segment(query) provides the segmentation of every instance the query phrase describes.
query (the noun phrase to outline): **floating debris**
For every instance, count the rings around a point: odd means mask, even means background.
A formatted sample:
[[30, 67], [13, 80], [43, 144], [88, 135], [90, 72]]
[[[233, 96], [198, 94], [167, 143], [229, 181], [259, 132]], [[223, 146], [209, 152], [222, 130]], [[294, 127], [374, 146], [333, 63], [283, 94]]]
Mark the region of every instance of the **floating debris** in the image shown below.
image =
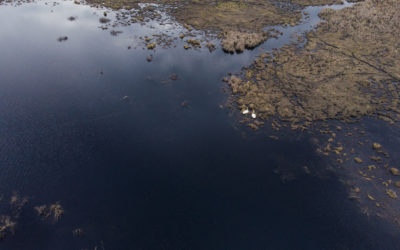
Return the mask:
[[40, 216], [44, 219], [49, 219], [51, 216], [54, 222], [56, 222], [59, 220], [64, 213], [64, 211], [62, 207], [59, 202], [54, 203], [56, 204], [52, 204], [48, 206], [47, 205], [43, 205], [34, 207], [34, 209], [37, 213]]
[[17, 194], [19, 193], [14, 192], [14, 193], [10, 199], [10, 205], [13, 215], [14, 218], [18, 218], [20, 214], [22, 209], [28, 202], [28, 198], [26, 197], [21, 197]]
[[382, 162], [382, 158], [378, 156], [372, 156], [369, 158], [373, 161], [378, 162]]
[[213, 52], [216, 48], [216, 46], [212, 43], [208, 43], [205, 45], [209, 50], [209, 52]]
[[147, 49], [152, 50], [156, 47], [156, 43], [151, 43], [147, 45]]
[[112, 36], [117, 36], [122, 33], [124, 32], [120, 31], [111, 30], [110, 33]]
[[9, 233], [14, 234], [15, 234], [15, 228], [17, 223], [11, 220], [11, 218], [12, 217], [3, 215], [1, 216], [0, 217], [0, 239], [4, 239]]
[[387, 189], [386, 192], [389, 197], [393, 199], [397, 199], [397, 194], [394, 190], [390, 189]]
[[375, 143], [372, 144], [372, 148], [375, 150], [379, 150], [383, 147], [382, 146], [381, 144], [375, 142]]
[[368, 194], [367, 193], [367, 197], [372, 201], [375, 201], [376, 200], [372, 195]]
[[274, 140], [279, 140], [279, 137], [274, 135], [271, 135], [268, 137]]
[[78, 237], [82, 237], [84, 233], [84, 230], [81, 228], [77, 228], [72, 231], [73, 236]]
[[259, 128], [259, 126], [253, 123], [247, 123], [246, 126], [254, 130], [258, 130]]
[[344, 150], [343, 146], [339, 146], [335, 148], [334, 152], [338, 155], [340, 155], [343, 150]]
[[67, 41], [68, 39], [68, 37], [66, 36], [62, 36], [57, 39], [59, 42]]
[[186, 42], [194, 47], [202, 48], [201, 47], [200, 41], [192, 39], [188, 39]]
[[99, 22], [102, 23], [107, 23], [111, 21], [110, 19], [104, 17], [100, 17], [102, 18], [99, 18]]
[[189, 32], [192, 31], [192, 27], [189, 25], [185, 23], [184, 25], [184, 29], [185, 27]]
[[391, 168], [389, 169], [392, 175], [399, 176], [400, 174], [400, 170], [396, 168]]
[[189, 106], [189, 104], [187, 100], [185, 100], [181, 103], [181, 107], [184, 108], [188, 108]]
[[360, 200], [360, 196], [359, 198], [358, 193], [360, 193], [361, 189], [358, 187], [354, 187], [353, 189], [352, 187], [349, 197], [349, 199], [354, 200], [360, 201], [358, 200]]
[[356, 158], [355, 156], [354, 161], [359, 164], [363, 162], [361, 158], [357, 157]]

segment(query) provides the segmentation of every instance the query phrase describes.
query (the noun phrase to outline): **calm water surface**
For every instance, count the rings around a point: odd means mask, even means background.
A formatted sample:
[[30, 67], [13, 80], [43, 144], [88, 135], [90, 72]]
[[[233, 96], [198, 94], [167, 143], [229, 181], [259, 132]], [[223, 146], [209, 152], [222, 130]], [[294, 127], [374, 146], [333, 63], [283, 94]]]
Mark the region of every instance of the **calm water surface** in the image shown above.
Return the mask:
[[[279, 167], [314, 165], [323, 167], [324, 162], [317, 155], [307, 136], [292, 132], [277, 142], [239, 125], [229, 109], [218, 107], [225, 104], [228, 96], [222, 90], [226, 85], [219, 80], [229, 72], [239, 72], [242, 66], [249, 65], [259, 49], [238, 55], [227, 55], [218, 50], [212, 53], [205, 49], [184, 51], [182, 41], [176, 41], [177, 48], [145, 50], [139, 36], [163, 30], [179, 34], [181, 28], [173, 24], [118, 27], [102, 30], [98, 21], [103, 11], [67, 1], [54, 3], [42, 1], [18, 6], [0, 6], [0, 190], [3, 196], [0, 212], [6, 215], [10, 195], [15, 191], [30, 198], [22, 213], [15, 234], [0, 242], [0, 249], [93, 249], [96, 245], [107, 249], [396, 249], [400, 244], [399, 234], [386, 224], [361, 214], [355, 203], [347, 199], [347, 192], [334, 175], [319, 179], [305, 175], [284, 184], [274, 170]], [[57, 223], [45, 223], [35, 215], [32, 206], [58, 202], [66, 209], [63, 218]], [[268, 50], [290, 40], [293, 32], [304, 32], [317, 22], [316, 15], [319, 8], [309, 9], [311, 17], [303, 26], [287, 28], [281, 39], [269, 41], [260, 48]], [[85, 234], [80, 238], [73, 237], [72, 232], [74, 228], [84, 228]], [[124, 31], [117, 36], [110, 35], [110, 29]], [[66, 42], [56, 41], [59, 36], [69, 36]], [[178, 81], [169, 81], [171, 74], [178, 74]], [[145, 61], [148, 55], [153, 55], [153, 62]], [[69, 16], [77, 16], [75, 21], [68, 21]]]

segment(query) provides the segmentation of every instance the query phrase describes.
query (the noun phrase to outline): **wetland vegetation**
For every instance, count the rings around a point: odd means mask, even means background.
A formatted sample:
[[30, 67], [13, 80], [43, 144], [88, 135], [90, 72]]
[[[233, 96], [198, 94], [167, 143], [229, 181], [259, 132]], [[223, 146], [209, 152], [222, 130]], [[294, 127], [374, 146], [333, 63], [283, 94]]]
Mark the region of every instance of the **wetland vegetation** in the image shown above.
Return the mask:
[[400, 117], [399, 88], [400, 74], [399, 40], [397, 35], [400, 31], [399, 5], [398, 1], [366, 1], [352, 7], [336, 11], [329, 9], [325, 9], [319, 14], [325, 21], [320, 23], [316, 30], [308, 33], [306, 45], [300, 48], [293, 45], [284, 46], [279, 52], [262, 54], [251, 67], [246, 70], [244, 79], [240, 79], [235, 76], [231, 77], [230, 84], [233, 94], [237, 94], [237, 103], [243, 109], [249, 108], [256, 110], [261, 120], [276, 116], [281, 120], [290, 122], [293, 127], [304, 127], [316, 121], [335, 119], [347, 121], [369, 115], [374, 115], [391, 123], [398, 121]]

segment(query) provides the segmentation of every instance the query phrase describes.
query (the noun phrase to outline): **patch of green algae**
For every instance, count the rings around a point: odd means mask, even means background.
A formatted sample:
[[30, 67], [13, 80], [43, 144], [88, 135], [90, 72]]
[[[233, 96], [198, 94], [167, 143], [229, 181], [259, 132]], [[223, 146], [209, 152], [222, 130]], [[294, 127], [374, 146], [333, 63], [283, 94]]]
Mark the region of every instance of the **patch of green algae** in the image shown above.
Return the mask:
[[243, 80], [233, 75], [229, 82], [237, 103], [241, 109], [252, 108], [257, 114], [257, 118], [266, 119], [272, 116], [278, 116], [281, 120], [290, 122], [294, 128], [304, 128], [316, 121], [332, 119], [347, 121], [367, 115], [373, 115], [392, 123], [400, 120], [400, 103], [399, 99], [400, 87], [400, 0], [366, 0], [351, 7], [339, 10], [324, 9], [319, 15], [327, 21], [321, 23], [315, 31], [307, 34], [308, 41], [304, 48], [296, 48], [296, 46], [287, 46], [275, 53], [261, 55], [247, 72]]

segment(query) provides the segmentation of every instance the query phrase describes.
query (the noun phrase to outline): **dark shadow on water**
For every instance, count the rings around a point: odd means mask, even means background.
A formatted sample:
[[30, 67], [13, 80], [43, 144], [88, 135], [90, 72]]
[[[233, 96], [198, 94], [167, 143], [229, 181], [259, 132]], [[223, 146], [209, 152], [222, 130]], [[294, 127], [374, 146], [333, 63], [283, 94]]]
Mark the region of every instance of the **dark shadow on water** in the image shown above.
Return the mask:
[[[58, 225], [44, 224], [27, 211], [26, 220], [22, 220], [17, 235], [3, 242], [4, 246], [14, 247], [17, 241], [25, 249], [72, 249], [96, 244], [103, 240], [106, 249], [394, 249], [399, 240], [395, 235], [390, 235], [387, 225], [361, 214], [354, 202], [348, 200], [344, 186], [333, 175], [321, 179], [305, 175], [284, 184], [272, 170], [282, 164], [303, 165], [311, 160], [318, 164], [313, 148], [302, 141], [287, 143], [283, 141], [270, 144], [262, 140], [243, 139], [220, 130], [219, 137], [213, 135], [214, 131], [194, 131], [190, 129], [181, 136], [191, 139], [180, 143], [166, 141], [160, 136], [158, 141], [150, 145], [146, 139], [153, 132], [153, 128], [144, 128], [130, 139], [131, 125], [124, 118], [94, 123], [80, 126], [83, 130], [76, 134], [84, 144], [82, 153], [91, 159], [79, 161], [79, 169], [75, 169], [73, 174], [65, 172], [62, 179], [55, 181], [50, 178], [56, 174], [53, 170], [43, 177], [54, 191], [47, 191], [45, 187], [34, 187], [26, 192], [35, 194], [35, 200], [61, 199], [67, 212]], [[88, 232], [82, 239], [73, 238], [72, 229], [79, 226]], [[71, 139], [70, 133], [66, 139], [63, 135], [55, 138], [61, 143]], [[48, 165], [55, 161], [51, 156]], [[51, 150], [45, 147], [41, 150]], [[70, 168], [66, 162], [65, 168]]]

